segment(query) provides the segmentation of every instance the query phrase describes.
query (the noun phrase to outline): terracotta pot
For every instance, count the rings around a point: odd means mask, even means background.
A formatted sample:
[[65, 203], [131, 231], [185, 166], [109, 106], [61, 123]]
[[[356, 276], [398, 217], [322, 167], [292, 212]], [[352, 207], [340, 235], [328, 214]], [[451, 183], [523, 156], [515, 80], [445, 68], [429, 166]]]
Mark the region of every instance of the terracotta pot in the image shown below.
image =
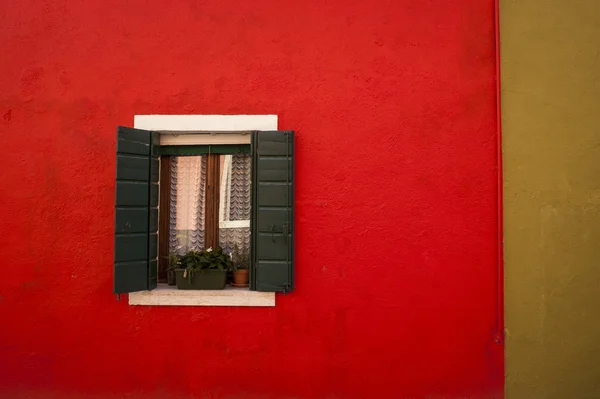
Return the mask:
[[243, 286], [248, 286], [249, 280], [249, 278], [248, 269], [242, 269], [233, 272], [233, 285], [236, 286], [242, 287]]

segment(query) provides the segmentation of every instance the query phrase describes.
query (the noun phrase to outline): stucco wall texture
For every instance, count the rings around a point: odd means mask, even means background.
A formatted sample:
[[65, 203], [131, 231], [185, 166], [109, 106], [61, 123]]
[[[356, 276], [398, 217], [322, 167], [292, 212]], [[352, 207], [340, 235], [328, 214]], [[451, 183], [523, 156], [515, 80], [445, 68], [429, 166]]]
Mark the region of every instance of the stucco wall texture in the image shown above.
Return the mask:
[[510, 399], [600, 399], [600, 89], [600, 3], [595, 0], [553, 0], [542, 2], [535, 0], [506, 0], [501, 2], [502, 108], [505, 191], [505, 261], [507, 346], [506, 351], [506, 397]]
[[[2, 141], [0, 200], [0, 251], [4, 268], [0, 282], [0, 398], [367, 398], [501, 398], [503, 393], [503, 347], [495, 343], [498, 293], [496, 289], [497, 221], [494, 1], [468, 0], [281, 1], [277, 0], [171, 1], [23, 1], [3, 2], [0, 14], [0, 133]], [[280, 128], [296, 130], [296, 290], [286, 296], [278, 295], [276, 308], [202, 308], [132, 307], [112, 295], [116, 125], [132, 125], [135, 114], [278, 114]]]

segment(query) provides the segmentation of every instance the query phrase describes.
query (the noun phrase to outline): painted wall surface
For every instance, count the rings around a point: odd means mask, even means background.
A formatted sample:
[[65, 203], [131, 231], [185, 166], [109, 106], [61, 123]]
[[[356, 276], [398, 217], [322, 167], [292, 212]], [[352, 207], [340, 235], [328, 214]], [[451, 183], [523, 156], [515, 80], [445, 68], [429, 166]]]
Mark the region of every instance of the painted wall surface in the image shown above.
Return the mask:
[[[496, 156], [494, 22], [494, 2], [478, 0], [395, 0], [320, 2], [262, 0], [205, 2], [91, 1], [24, 1], [4, 3], [0, 14], [1, 60], [0, 122], [2, 145], [0, 199], [0, 252], [4, 255], [0, 294], [0, 398], [318, 398], [502, 398], [503, 386], [503, 347], [492, 342], [496, 327]], [[278, 114], [281, 128], [297, 130], [296, 292], [278, 297], [276, 308], [182, 308], [132, 307], [112, 295], [115, 141], [116, 125], [132, 125], [134, 114]]]
[[508, 399], [600, 398], [600, 267], [600, 62], [600, 6], [596, 0], [547, 0], [543, 6], [537, 0], [508, 0], [501, 3], [502, 105], [505, 193], [505, 258], [507, 350], [506, 357], [506, 395]]

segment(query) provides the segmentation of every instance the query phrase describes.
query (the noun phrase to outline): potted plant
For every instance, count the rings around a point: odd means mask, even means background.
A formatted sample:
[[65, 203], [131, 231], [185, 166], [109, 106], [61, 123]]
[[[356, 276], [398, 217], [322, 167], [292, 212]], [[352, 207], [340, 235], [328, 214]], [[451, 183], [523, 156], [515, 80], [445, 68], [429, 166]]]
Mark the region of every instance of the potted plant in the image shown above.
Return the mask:
[[225, 289], [226, 279], [226, 273], [231, 265], [231, 258], [220, 248], [213, 249], [209, 248], [202, 251], [191, 251], [181, 257], [179, 261], [180, 267], [175, 269], [177, 289], [220, 290]]
[[175, 254], [171, 253], [170, 255], [169, 253], [169, 266], [166, 271], [167, 275], [167, 281], [168, 285], [176, 285], [176, 276], [175, 269], [179, 267], [180, 257]]
[[238, 246], [235, 244], [232, 256], [233, 268], [233, 280], [232, 287], [248, 287], [249, 283], [249, 256], [247, 250], [240, 251]]

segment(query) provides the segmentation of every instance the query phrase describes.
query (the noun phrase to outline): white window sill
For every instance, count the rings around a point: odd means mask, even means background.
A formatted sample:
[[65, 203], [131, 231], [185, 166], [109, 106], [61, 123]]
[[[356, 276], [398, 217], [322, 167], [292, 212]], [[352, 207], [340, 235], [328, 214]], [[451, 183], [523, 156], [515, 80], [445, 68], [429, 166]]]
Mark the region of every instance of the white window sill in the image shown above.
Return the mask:
[[236, 306], [259, 307], [275, 307], [275, 293], [271, 292], [263, 292], [251, 291], [246, 288], [235, 288], [227, 286], [224, 290], [178, 290], [176, 287], [163, 284], [159, 284], [157, 288], [151, 291], [134, 292], [129, 294], [129, 305], [156, 306]]

